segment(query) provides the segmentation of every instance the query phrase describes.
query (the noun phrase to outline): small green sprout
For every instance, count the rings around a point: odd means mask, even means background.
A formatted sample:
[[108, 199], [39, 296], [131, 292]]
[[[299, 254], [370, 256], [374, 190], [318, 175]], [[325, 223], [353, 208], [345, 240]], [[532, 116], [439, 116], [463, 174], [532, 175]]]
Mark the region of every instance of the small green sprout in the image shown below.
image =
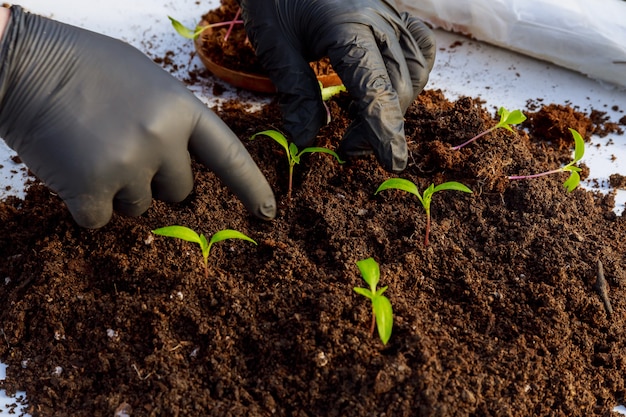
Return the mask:
[[329, 124], [331, 121], [331, 113], [326, 101], [330, 100], [333, 96], [337, 95], [342, 92], [347, 91], [345, 85], [339, 85], [324, 87], [322, 82], [318, 81], [321, 93], [322, 102], [326, 111], [327, 119], [326, 124]]
[[380, 278], [380, 272], [378, 263], [372, 258], [368, 258], [357, 262], [358, 266], [363, 278], [369, 286], [369, 288], [354, 287], [353, 290], [357, 293], [364, 296], [370, 300], [372, 305], [372, 316], [370, 332], [373, 336], [375, 324], [377, 327], [379, 336], [383, 344], [387, 344], [392, 332], [393, 322], [393, 312], [391, 303], [388, 298], [382, 294], [389, 288], [386, 286], [379, 289], [376, 288]]
[[562, 183], [568, 192], [572, 192], [580, 183], [580, 174], [581, 168], [574, 165], [581, 160], [584, 155], [585, 147], [584, 140], [580, 134], [575, 130], [569, 127], [569, 130], [574, 138], [575, 144], [574, 159], [566, 165], [557, 169], [547, 171], [540, 173], [529, 175], [508, 176], [508, 180], [515, 180], [535, 178], [561, 172], [569, 172], [570, 176]]
[[169, 16], [168, 17], [173, 27], [177, 33], [186, 38], [191, 39], [195, 39], [204, 31], [209, 28], [215, 28], [225, 26], [229, 26], [228, 30], [224, 37], [224, 41], [226, 41], [230, 35], [235, 24], [244, 24], [243, 20], [238, 20], [240, 13], [240, 9], [232, 21], [228, 21], [205, 25], [203, 26], [198, 26], [194, 29], [189, 28], [185, 26], [179, 21]]
[[226, 229], [216, 232], [208, 242], [204, 234], [199, 234], [190, 228], [183, 226], [173, 225], [156, 229], [151, 232], [155, 234], [168, 237], [172, 237], [198, 244], [200, 246], [204, 263], [205, 279], [208, 279], [208, 258], [212, 244], [228, 239], [243, 239], [256, 244], [258, 243], [246, 235], [238, 231], [230, 229]]
[[513, 130], [509, 125], [515, 125], [521, 123], [526, 120], [526, 116], [519, 110], [514, 110], [510, 112], [503, 107], [499, 107], [498, 113], [500, 116], [500, 121], [494, 126], [482, 132], [465, 142], [460, 145], [455, 146], [451, 149], [458, 150], [485, 135], [499, 128], [503, 128], [513, 132]]
[[453, 181], [443, 183], [436, 186], [432, 184], [420, 195], [417, 186], [411, 181], [401, 178], [393, 178], [385, 181], [379, 186], [375, 194], [377, 194], [381, 191], [389, 189], [396, 189], [408, 192], [417, 196], [425, 211], [427, 220], [426, 225], [424, 246], [429, 246], [429, 239], [431, 219], [431, 213], [430, 208], [432, 196], [435, 192], [446, 190], [451, 190], [460, 191], [468, 193], [473, 193], [466, 185]]
[[329, 149], [321, 147], [307, 147], [299, 151], [295, 143], [289, 143], [283, 134], [275, 130], [264, 130], [266, 131], [259, 132], [251, 136], [250, 140], [254, 140], [258, 135], [264, 135], [273, 139], [285, 149], [289, 165], [288, 200], [291, 200], [292, 187], [294, 166], [300, 163], [301, 156], [306, 153], [325, 153], [334, 156], [341, 165], [345, 162], [333, 151]]
[[347, 91], [345, 85], [341, 84], [342, 85], [337, 85], [326, 87], [325, 88], [320, 80], [319, 82], [322, 99], [323, 101], [327, 101], [331, 99], [333, 97], [339, 94], [339, 93]]

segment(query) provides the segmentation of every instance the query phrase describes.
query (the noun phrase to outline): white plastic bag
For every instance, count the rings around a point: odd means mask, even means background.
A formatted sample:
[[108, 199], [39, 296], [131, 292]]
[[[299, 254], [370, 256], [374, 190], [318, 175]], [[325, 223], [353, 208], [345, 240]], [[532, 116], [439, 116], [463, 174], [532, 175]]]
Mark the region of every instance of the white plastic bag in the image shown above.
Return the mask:
[[439, 28], [469, 35], [479, 40], [512, 50], [580, 72], [592, 78], [626, 88], [626, 1], [619, 0], [409, 0], [397, 0], [398, 8], [407, 11]]

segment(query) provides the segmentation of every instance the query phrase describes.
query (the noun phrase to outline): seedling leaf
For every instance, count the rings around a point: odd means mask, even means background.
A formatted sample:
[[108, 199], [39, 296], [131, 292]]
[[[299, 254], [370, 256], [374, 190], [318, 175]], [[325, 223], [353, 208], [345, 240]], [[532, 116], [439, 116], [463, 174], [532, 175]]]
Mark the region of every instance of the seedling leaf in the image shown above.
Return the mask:
[[499, 107], [498, 113], [501, 118], [496, 127], [501, 127], [513, 132], [513, 130], [509, 125], [515, 125], [521, 123], [526, 120], [526, 116], [519, 110], [514, 110], [510, 112], [503, 107]]
[[230, 229], [225, 229], [215, 233], [211, 238], [208, 244], [209, 252], [211, 247], [215, 243], [228, 239], [240, 239], [248, 241], [253, 243], [257, 246], [257, 242], [246, 235], [238, 231]]
[[193, 39], [197, 38], [199, 34], [207, 28], [205, 27], [196, 27], [194, 31], [185, 26], [180, 22], [170, 16], [168, 17], [177, 33], [184, 37], [189, 39]]
[[[203, 243], [201, 236], [193, 230], [189, 228], [184, 226], [173, 225], [156, 229], [152, 231], [155, 234], [164, 236], [177, 238], [202, 245]], [[204, 240], [206, 243], [206, 238]]]
[[[321, 147], [308, 147], [301, 150], [298, 155], [302, 155], [306, 153], [324, 153], [328, 154], [332, 156], [341, 164], [346, 163], [339, 156], [336, 152], [327, 148]], [[296, 151], [297, 153], [297, 149], [296, 147]]]
[[383, 287], [377, 290], [375, 294], [377, 295], [375, 296], [380, 296], [387, 290], [388, 286], [384, 286], [386, 287]]
[[323, 83], [319, 82], [321, 93], [322, 99], [323, 101], [327, 101], [334, 96], [342, 92], [346, 91], [346, 87], [343, 84], [336, 86], [323, 87]]
[[566, 188], [568, 192], [572, 192], [578, 185], [580, 182], [580, 176], [577, 171], [572, 171], [569, 176], [567, 180], [563, 183], [564, 187]]
[[376, 292], [376, 287], [378, 284], [380, 277], [380, 272], [378, 263], [372, 258], [366, 258], [368, 259], [358, 261], [357, 265], [363, 278], [368, 284], [370, 287], [370, 292], [375, 295]]
[[585, 149], [585, 145], [584, 140], [580, 134], [580, 133], [570, 127], [569, 130], [573, 137], [575, 141], [575, 151], [574, 160], [569, 164], [572, 165], [576, 163], [581, 160], [584, 155]]
[[392, 178], [383, 182], [378, 188], [375, 193], [376, 195], [381, 191], [389, 189], [397, 189], [408, 192], [417, 196], [421, 198], [421, 197], [416, 185], [412, 182], [408, 180], [401, 178]]
[[388, 298], [381, 296], [376, 296], [372, 301], [373, 309], [376, 320], [377, 328], [380, 339], [385, 345], [389, 340], [392, 332], [393, 322], [393, 312], [391, 303]]
[[356, 287], [352, 289], [358, 294], [362, 295], [371, 300], [374, 297], [372, 293], [369, 289], [360, 287]]
[[250, 139], [252, 140], [261, 135], [269, 136], [271, 138], [281, 145], [289, 155], [290, 153], [289, 145], [287, 140], [283, 134], [275, 130], [267, 130], [253, 134]]
[[461, 183], [454, 181], [450, 181], [448, 182], [442, 183], [434, 187], [434, 192], [445, 190], [451, 190], [460, 191], [468, 193], [472, 193], [472, 192], [468, 187]]

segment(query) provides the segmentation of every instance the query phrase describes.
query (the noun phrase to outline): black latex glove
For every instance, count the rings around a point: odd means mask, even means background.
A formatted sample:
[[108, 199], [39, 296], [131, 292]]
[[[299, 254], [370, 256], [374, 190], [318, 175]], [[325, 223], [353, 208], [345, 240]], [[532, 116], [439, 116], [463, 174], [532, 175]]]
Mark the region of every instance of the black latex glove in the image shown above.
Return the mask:
[[262, 64], [281, 95], [281, 104], [287, 132], [298, 146], [310, 146], [321, 127], [326, 123], [326, 114], [315, 75], [307, 63], [327, 56], [354, 100], [357, 116], [346, 133], [339, 147], [339, 153], [345, 157], [364, 155], [373, 151], [385, 169], [396, 172], [402, 171], [406, 167], [407, 153], [403, 117], [408, 107], [425, 86], [435, 58], [435, 41], [433, 32], [418, 19], [398, 11], [393, 0], [240, 0], [246, 31]]
[[189, 152], [216, 174], [253, 214], [261, 218], [274, 218], [276, 209], [275, 199], [269, 184], [237, 136], [181, 83], [132, 46], [118, 40], [28, 13], [18, 6], [12, 6], [10, 20], [0, 46], [0, 135], [34, 173], [63, 199], [78, 225], [90, 228], [99, 228], [109, 222], [114, 209], [126, 215], [139, 215], [149, 208], [153, 196], [166, 201], [181, 201], [192, 191], [193, 183]]

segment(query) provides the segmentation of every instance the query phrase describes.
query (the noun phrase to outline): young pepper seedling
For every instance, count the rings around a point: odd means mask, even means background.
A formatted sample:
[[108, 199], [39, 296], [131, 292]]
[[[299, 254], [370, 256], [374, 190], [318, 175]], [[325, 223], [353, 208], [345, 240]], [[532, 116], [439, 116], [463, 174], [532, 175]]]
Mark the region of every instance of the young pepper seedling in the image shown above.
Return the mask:
[[242, 239], [257, 244], [257, 242], [246, 235], [238, 231], [230, 229], [226, 229], [219, 231], [212, 235], [211, 239], [207, 241], [206, 237], [185, 226], [172, 225], [156, 229], [151, 232], [155, 234], [168, 237], [172, 237], [198, 244], [202, 253], [204, 264], [205, 279], [208, 279], [208, 258], [212, 244], [228, 239]]
[[283, 134], [275, 130], [264, 130], [266, 131], [259, 132], [250, 137], [250, 140], [254, 140], [258, 135], [264, 135], [270, 137], [285, 149], [289, 165], [288, 184], [288, 191], [287, 195], [289, 202], [291, 200], [294, 166], [300, 163], [301, 156], [306, 153], [325, 153], [333, 156], [341, 164], [345, 163], [338, 155], [338, 154], [331, 150], [323, 147], [307, 147], [301, 150], [300, 151], [295, 143], [289, 143]]
[[421, 195], [416, 185], [411, 181], [401, 178], [393, 178], [385, 181], [379, 186], [375, 193], [376, 195], [381, 191], [389, 189], [396, 189], [408, 192], [417, 196], [425, 211], [426, 215], [426, 225], [424, 245], [428, 247], [429, 241], [431, 219], [431, 211], [430, 209], [432, 197], [435, 192], [446, 190], [454, 190], [469, 193], [473, 193], [466, 185], [453, 181], [443, 183], [436, 186], [432, 183]]
[[548, 175], [560, 172], [569, 172], [570, 174], [568, 178], [564, 181], [563, 186], [568, 190], [566, 191], [571, 192], [580, 184], [580, 174], [581, 168], [574, 165], [581, 160], [584, 155], [585, 147], [584, 140], [578, 131], [571, 128], [569, 128], [575, 142], [574, 159], [566, 165], [557, 169], [529, 175], [523, 175], [509, 176], [508, 179], [513, 180], [530, 179]]
[[510, 112], [503, 107], [499, 107], [498, 113], [500, 116], [500, 121], [494, 126], [482, 132], [465, 142], [459, 145], [453, 147], [454, 150], [458, 150], [485, 135], [499, 128], [503, 128], [513, 132], [513, 129], [509, 126], [514, 125], [521, 123], [526, 120], [526, 116], [519, 110], [514, 110]]
[[173, 27], [178, 34], [188, 39], [195, 39], [204, 31], [209, 28], [215, 28], [225, 26], [229, 26], [228, 30], [224, 37], [224, 41], [226, 41], [230, 35], [235, 24], [244, 24], [243, 20], [238, 20], [241, 11], [239, 9], [233, 20], [200, 26], [196, 26], [196, 29], [191, 29], [185, 26], [179, 21], [169, 16], [168, 17]]
[[377, 287], [380, 277], [380, 272], [378, 263], [372, 258], [367, 259], [356, 262], [363, 278], [369, 286], [369, 288], [355, 287], [352, 289], [357, 293], [367, 298], [371, 301], [372, 309], [372, 317], [370, 329], [370, 334], [373, 335], [375, 326], [377, 327], [379, 336], [383, 344], [387, 344], [392, 332], [393, 322], [393, 312], [391, 302], [382, 294], [387, 290], [387, 286], [377, 289]]

